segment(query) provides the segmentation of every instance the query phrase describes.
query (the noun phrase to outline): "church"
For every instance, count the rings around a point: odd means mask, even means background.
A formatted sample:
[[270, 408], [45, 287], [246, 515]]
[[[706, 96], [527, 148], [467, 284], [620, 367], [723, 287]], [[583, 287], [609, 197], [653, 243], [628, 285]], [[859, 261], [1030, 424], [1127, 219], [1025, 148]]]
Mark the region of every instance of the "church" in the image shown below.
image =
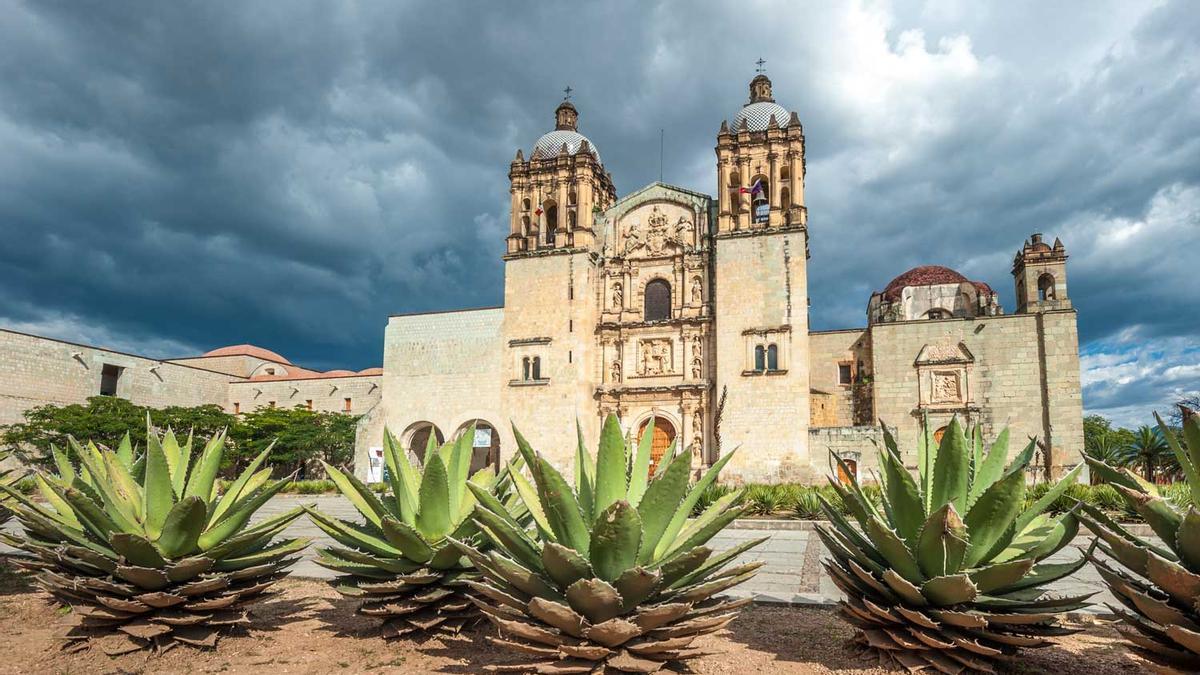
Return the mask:
[[1039, 467], [1052, 476], [1080, 461], [1083, 442], [1077, 323], [1067, 286], [1065, 246], [1035, 233], [1021, 245], [1013, 260], [1014, 303], [1006, 314], [995, 290], [945, 267], [928, 265], [903, 272], [866, 302], [866, 328], [814, 332], [809, 326], [809, 227], [805, 199], [805, 137], [799, 116], [776, 101], [769, 78], [759, 73], [749, 84], [749, 99], [717, 132], [715, 197], [657, 182], [619, 198], [598, 146], [579, 131], [579, 111], [566, 99], [555, 109], [555, 126], [509, 164], [511, 204], [502, 307], [390, 316], [387, 326], [378, 401], [359, 420], [355, 470], [364, 480], [381, 478], [384, 427], [419, 455], [431, 434], [439, 443], [475, 428], [475, 467], [507, 461], [516, 452], [510, 423], [562, 469], [570, 466], [577, 442], [576, 421], [588, 447], [594, 446], [604, 416], [615, 413], [628, 433], [639, 434], [653, 422], [652, 454], [656, 462], [671, 446], [690, 454], [696, 471], [736, 450], [721, 479], [731, 482], [819, 482], [829, 471], [829, 450], [837, 451], [853, 471], [871, 471], [880, 420], [896, 430], [907, 463], [915, 466], [916, 439], [922, 418], [939, 434], [952, 417], [982, 426], [987, 439], [1009, 425], [1015, 453], [1029, 436], [1040, 440]]

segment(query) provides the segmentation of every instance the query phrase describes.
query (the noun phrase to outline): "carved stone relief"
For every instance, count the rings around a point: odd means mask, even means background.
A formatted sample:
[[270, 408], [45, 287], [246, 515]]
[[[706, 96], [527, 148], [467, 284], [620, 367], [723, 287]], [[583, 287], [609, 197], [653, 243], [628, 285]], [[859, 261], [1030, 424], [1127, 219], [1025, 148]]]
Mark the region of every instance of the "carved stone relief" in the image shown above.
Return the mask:
[[693, 250], [695, 243], [695, 226], [689, 214], [683, 208], [667, 206], [665, 210], [656, 204], [650, 208], [643, 221], [639, 216], [640, 209], [627, 216], [628, 225], [624, 235], [624, 244], [623, 251], [626, 256], [637, 254], [652, 256], [659, 256], [679, 250]]
[[931, 374], [931, 402], [936, 403], [960, 403], [963, 399], [959, 371], [936, 371]]
[[673, 354], [673, 344], [671, 339], [647, 339], [639, 341], [639, 349], [641, 357], [639, 375], [659, 375], [674, 373]]

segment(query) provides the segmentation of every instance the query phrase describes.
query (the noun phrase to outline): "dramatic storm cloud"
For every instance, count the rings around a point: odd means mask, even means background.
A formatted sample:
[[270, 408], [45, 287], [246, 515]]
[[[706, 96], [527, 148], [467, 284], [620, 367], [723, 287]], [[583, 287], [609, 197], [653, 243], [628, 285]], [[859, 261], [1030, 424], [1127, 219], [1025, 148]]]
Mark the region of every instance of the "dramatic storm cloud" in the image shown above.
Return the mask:
[[714, 191], [714, 134], [744, 101], [755, 58], [764, 57], [780, 103], [799, 112], [807, 137], [813, 327], [863, 326], [868, 296], [914, 264], [942, 263], [994, 285], [1012, 311], [1011, 257], [1031, 231], [1061, 237], [1069, 250], [1069, 292], [1079, 310], [1086, 407], [1126, 424], [1145, 423], [1148, 411], [1200, 386], [1200, 44], [1200, 14], [1192, 3], [1007, 3], [991, 6], [941, 0], [915, 4], [777, 3], [450, 3], [346, 2], [28, 3], [0, 0], [0, 325], [167, 357], [239, 342], [262, 344], [313, 368], [377, 366], [388, 313], [499, 304], [507, 224], [507, 164], [549, 127], [562, 87], [574, 86], [582, 131], [596, 143], [623, 194], [659, 177], [659, 129], [665, 130], [665, 180], [704, 192]]

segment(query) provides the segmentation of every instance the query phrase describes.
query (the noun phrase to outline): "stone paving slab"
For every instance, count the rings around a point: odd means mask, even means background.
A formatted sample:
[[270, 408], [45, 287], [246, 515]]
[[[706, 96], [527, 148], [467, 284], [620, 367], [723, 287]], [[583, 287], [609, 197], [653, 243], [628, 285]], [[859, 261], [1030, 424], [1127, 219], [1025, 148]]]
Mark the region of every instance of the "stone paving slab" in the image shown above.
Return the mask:
[[[842, 596], [821, 567], [820, 561], [829, 557], [813, 529], [813, 523], [806, 521], [739, 520], [712, 540], [711, 546], [718, 550], [727, 549], [757, 538], [767, 538], [764, 543], [738, 557], [733, 564], [763, 560], [765, 565], [754, 578], [730, 592], [735, 597], [753, 597], [756, 602], [790, 604], [825, 605], [837, 602]], [[263, 506], [255, 516], [255, 522], [306, 504], [315, 505], [319, 510], [336, 517], [357, 520], [359, 515], [352, 505], [340, 495], [279, 495]], [[286, 532], [289, 536], [312, 537], [313, 543], [293, 570], [295, 576], [321, 579], [333, 578], [334, 573], [315, 564], [316, 547], [335, 543], [306, 518], [300, 518]], [[1053, 584], [1050, 589], [1057, 594], [1076, 594], [1094, 592], [1092, 612], [1106, 612], [1105, 603], [1115, 603], [1091, 565], [1086, 565], [1072, 577]], [[1090, 542], [1090, 537], [1082, 536], [1050, 559], [1055, 562], [1070, 561], [1079, 555], [1077, 548], [1085, 548]]]

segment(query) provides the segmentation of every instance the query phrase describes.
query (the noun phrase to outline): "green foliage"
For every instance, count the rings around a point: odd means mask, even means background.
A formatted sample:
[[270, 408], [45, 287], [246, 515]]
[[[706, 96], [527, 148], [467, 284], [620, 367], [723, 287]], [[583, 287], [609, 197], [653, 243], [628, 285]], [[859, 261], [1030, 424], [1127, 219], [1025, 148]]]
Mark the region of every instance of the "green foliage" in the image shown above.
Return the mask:
[[228, 432], [236, 450], [230, 458], [232, 465], [240, 466], [269, 448], [268, 465], [276, 468], [276, 474], [281, 475], [303, 470], [310, 464], [319, 461], [334, 465], [346, 464], [352, 460], [357, 417], [341, 413], [313, 411], [301, 407], [291, 408], [260, 408], [240, 416]]
[[[986, 448], [979, 428], [966, 431], [954, 418], [936, 447], [923, 429], [918, 477], [911, 476], [901, 460], [902, 454], [886, 425], [882, 429], [884, 443], [877, 448], [882, 486], [830, 484], [841, 494], [850, 518], [826, 505], [829, 524], [815, 527], [834, 560], [826, 568], [835, 584], [846, 594], [847, 616], [858, 629], [857, 640], [882, 658], [915, 671], [923, 668], [954, 673], [965, 668], [991, 672], [990, 659], [1015, 652], [1018, 646], [1046, 646], [1045, 636], [1069, 633], [1057, 625], [1059, 613], [1086, 607], [1088, 595], [1060, 598], [1046, 595], [1045, 586], [1078, 570], [1087, 560], [1054, 564], [1045, 560], [1070, 542], [1078, 528], [1073, 514], [1055, 515], [1050, 508], [1071, 489], [1082, 467], [1069, 472], [1060, 482], [1026, 498], [1026, 477], [1037, 446], [1032, 442], [1008, 464], [1007, 430]], [[970, 645], [961, 641], [963, 627], [970, 627]], [[1019, 623], [1009, 620], [1014, 612], [1024, 618]]]
[[745, 601], [713, 597], [750, 578], [763, 563], [752, 563], [723, 569], [738, 555], [762, 541], [754, 541], [718, 554], [706, 544], [744, 511], [738, 490], [716, 497], [696, 519], [687, 520], [731, 455], [725, 455], [693, 485], [689, 485], [691, 453], [676, 454], [672, 445], [654, 477], [645, 475], [653, 429], [648, 427], [636, 449], [627, 442], [615, 417], [605, 420], [597, 455], [589, 453], [580, 439], [573, 485], [516, 432], [518, 448], [533, 480], [519, 495], [534, 518], [535, 530], [526, 534], [502, 509], [480, 498], [474, 518], [496, 549], [487, 553], [464, 541], [461, 547], [484, 577], [470, 586], [482, 596], [475, 602], [505, 635], [499, 643], [536, 657], [543, 662], [513, 667], [534, 672], [603, 672], [606, 668], [631, 672], [655, 672], [670, 662], [692, 658], [691, 641], [726, 626]]
[[1169, 465], [1170, 448], [1165, 437], [1165, 432], [1149, 426], [1142, 426], [1133, 433], [1133, 439], [1123, 448], [1121, 466], [1140, 467], [1143, 475], [1147, 481], [1154, 482], [1159, 469], [1165, 463]]
[[31, 408], [24, 413], [24, 421], [3, 427], [0, 433], [0, 445], [15, 453], [27, 463], [47, 470], [53, 466], [51, 447], [70, 448], [68, 438], [89, 439], [100, 447], [115, 448], [128, 432], [134, 447], [145, 448], [147, 438], [147, 413], [154, 428], [163, 429], [191, 430], [197, 437], [208, 438], [223, 432], [235, 419], [216, 405], [205, 405], [192, 408], [170, 407], [159, 410], [138, 406], [123, 398], [107, 396], [94, 396], [85, 403], [60, 406], [50, 404]]
[[[1091, 558], [1111, 592], [1124, 607], [1117, 613], [1125, 625], [1122, 633], [1131, 640], [1133, 649], [1153, 663], [1157, 672], [1200, 672], [1200, 635], [1194, 630], [1200, 622], [1200, 608], [1194, 603], [1200, 591], [1200, 512], [1195, 505], [1200, 501], [1200, 418], [1183, 412], [1183, 427], [1178, 433], [1156, 415], [1157, 429], [1140, 428], [1134, 447], [1145, 477], [1092, 456], [1086, 458], [1093, 471], [1105, 478], [1122, 497], [1127, 508], [1138, 513], [1152, 529], [1158, 541], [1138, 538], [1095, 506], [1085, 504], [1080, 519], [1100, 540], [1098, 547], [1105, 555]], [[1160, 443], [1187, 482], [1158, 488], [1151, 481], [1163, 452]]]
[[714, 483], [706, 487], [699, 495], [694, 505], [691, 513], [691, 517], [698, 517], [714, 503], [718, 500], [734, 490], [731, 486]]
[[5, 542], [32, 555], [16, 560], [34, 573], [37, 583], [71, 608], [79, 624], [67, 636], [70, 645], [104, 635], [106, 651], [114, 654], [146, 648], [165, 650], [180, 644], [213, 647], [223, 627], [247, 623], [247, 607], [294, 563], [308, 543], [303, 539], [274, 539], [303, 512], [299, 509], [247, 525], [257, 510], [281, 489], [286, 481], [271, 482], [261, 454], [222, 494], [215, 479], [225, 451], [224, 435], [216, 435], [196, 454], [192, 437], [178, 438], [168, 430], [161, 438], [148, 429], [145, 455], [136, 460], [128, 435], [111, 450], [69, 439], [72, 454], [50, 448], [58, 472], [38, 472], [36, 480], [41, 498], [36, 501], [5, 485], [0, 487], [14, 502], [14, 511], [24, 530], [22, 536], [4, 536]]

